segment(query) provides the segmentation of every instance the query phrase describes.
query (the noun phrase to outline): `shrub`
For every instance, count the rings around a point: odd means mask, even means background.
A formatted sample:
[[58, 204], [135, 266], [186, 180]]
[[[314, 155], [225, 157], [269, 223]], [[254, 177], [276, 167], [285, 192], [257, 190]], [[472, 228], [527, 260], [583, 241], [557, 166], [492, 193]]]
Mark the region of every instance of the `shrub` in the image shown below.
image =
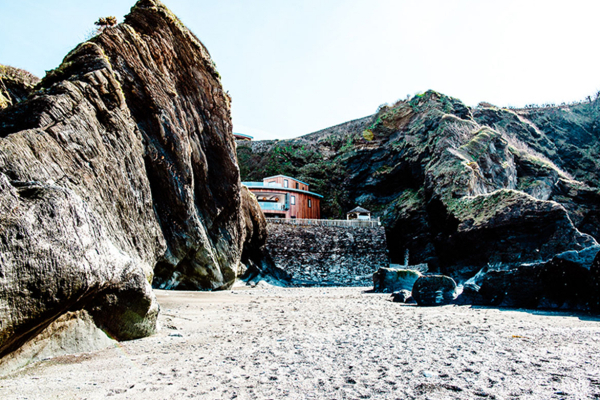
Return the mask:
[[107, 27], [111, 27], [116, 25], [117, 23], [117, 18], [113, 16], [107, 16], [109, 17], [104, 17], [95, 22], [94, 24], [98, 26], [100, 30], [101, 30]]

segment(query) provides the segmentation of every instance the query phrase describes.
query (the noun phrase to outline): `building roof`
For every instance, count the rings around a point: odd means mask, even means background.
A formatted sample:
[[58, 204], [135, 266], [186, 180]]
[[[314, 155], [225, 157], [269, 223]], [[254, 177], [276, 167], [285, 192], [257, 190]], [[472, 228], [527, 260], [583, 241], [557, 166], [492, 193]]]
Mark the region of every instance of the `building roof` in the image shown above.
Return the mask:
[[238, 133], [234, 133], [232, 134], [236, 137], [246, 138], [252, 140], [253, 138], [254, 137], [249, 135]]
[[275, 186], [267, 186], [262, 182], [240, 182], [244, 185], [250, 189], [265, 190], [271, 190], [281, 192], [292, 192], [309, 194], [319, 198], [323, 198], [323, 196], [319, 194], [312, 192], [298, 189], [290, 188], [286, 188]]
[[272, 176], [264, 178], [263, 179], [263, 180], [275, 178], [280, 177], [282, 177], [294, 180], [299, 182], [300, 183], [304, 184], [308, 186], [310, 186], [309, 184], [300, 180], [296, 178], [291, 177], [284, 175], [274, 175], [276, 176]]
[[347, 214], [354, 213], [370, 213], [370, 211], [365, 209], [361, 207], [357, 207], [355, 208], [347, 213]]

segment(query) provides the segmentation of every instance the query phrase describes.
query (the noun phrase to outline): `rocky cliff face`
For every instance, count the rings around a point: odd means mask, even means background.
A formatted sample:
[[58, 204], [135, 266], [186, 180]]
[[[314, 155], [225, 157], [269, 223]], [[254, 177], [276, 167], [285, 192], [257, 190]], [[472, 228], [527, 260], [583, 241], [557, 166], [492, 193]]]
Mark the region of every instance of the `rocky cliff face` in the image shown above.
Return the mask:
[[99, 35], [75, 48], [57, 69], [50, 72], [27, 98], [0, 111], [0, 356], [12, 351], [66, 312], [84, 310], [97, 324], [117, 339], [130, 339], [153, 333], [158, 309], [150, 284], [163, 288], [196, 289], [229, 288], [238, 273], [244, 242], [250, 248], [260, 241], [251, 237], [264, 235], [264, 225], [246, 232], [240, 194], [241, 187], [231, 131], [230, 100], [220, 84], [220, 77], [204, 45], [157, 0], [140, 0], [122, 24], [107, 28]]
[[528, 263], [541, 263], [567, 250], [577, 251], [593, 246], [600, 237], [597, 157], [600, 133], [600, 99], [573, 106], [539, 110], [507, 110], [494, 107], [471, 109], [456, 99], [431, 91], [380, 109], [375, 115], [294, 139], [239, 144], [238, 153], [244, 180], [258, 180], [271, 174], [287, 174], [308, 182], [313, 190], [325, 195], [323, 211], [325, 217], [344, 218], [344, 212], [359, 204], [381, 216], [387, 230], [387, 239], [392, 262], [402, 263], [407, 251], [411, 264], [428, 263], [430, 267], [464, 281], [488, 264], [513, 267]]

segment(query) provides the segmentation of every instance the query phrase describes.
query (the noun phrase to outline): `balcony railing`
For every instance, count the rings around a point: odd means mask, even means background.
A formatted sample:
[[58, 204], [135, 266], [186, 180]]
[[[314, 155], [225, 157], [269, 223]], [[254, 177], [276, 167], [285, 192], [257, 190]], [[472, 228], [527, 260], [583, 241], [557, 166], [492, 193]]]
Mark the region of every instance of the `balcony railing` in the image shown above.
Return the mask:
[[259, 204], [260, 208], [264, 211], [286, 211], [287, 209], [286, 204], [282, 203], [263, 202], [259, 202]]
[[267, 187], [265, 188], [271, 187], [280, 188], [284, 187], [282, 185], [278, 183], [274, 183], [254, 182], [242, 182], [242, 184], [248, 187]]
[[266, 218], [268, 223], [295, 225], [321, 226], [344, 227], [376, 227], [381, 225], [379, 218], [376, 220], [339, 220], [317, 219], [295, 219], [273, 218]]

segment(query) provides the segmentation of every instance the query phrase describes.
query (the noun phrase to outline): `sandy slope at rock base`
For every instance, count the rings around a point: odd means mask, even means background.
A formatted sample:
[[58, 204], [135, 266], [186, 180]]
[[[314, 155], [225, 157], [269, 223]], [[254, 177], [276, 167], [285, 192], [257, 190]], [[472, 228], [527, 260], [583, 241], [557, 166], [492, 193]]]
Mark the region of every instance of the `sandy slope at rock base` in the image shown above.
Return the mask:
[[581, 314], [455, 306], [426, 308], [389, 302], [389, 294], [364, 293], [370, 288], [305, 288], [289, 289], [263, 286], [251, 289], [240, 288], [227, 292], [156, 292], [162, 309], [160, 315], [161, 331], [152, 337], [121, 343], [107, 350], [46, 360], [0, 380], [0, 399], [159, 399], [182, 398], [220, 399], [280, 399], [352, 399], [363, 398], [392, 399], [463, 399], [484, 398], [507, 399], [587, 399], [600, 397], [600, 317]]

